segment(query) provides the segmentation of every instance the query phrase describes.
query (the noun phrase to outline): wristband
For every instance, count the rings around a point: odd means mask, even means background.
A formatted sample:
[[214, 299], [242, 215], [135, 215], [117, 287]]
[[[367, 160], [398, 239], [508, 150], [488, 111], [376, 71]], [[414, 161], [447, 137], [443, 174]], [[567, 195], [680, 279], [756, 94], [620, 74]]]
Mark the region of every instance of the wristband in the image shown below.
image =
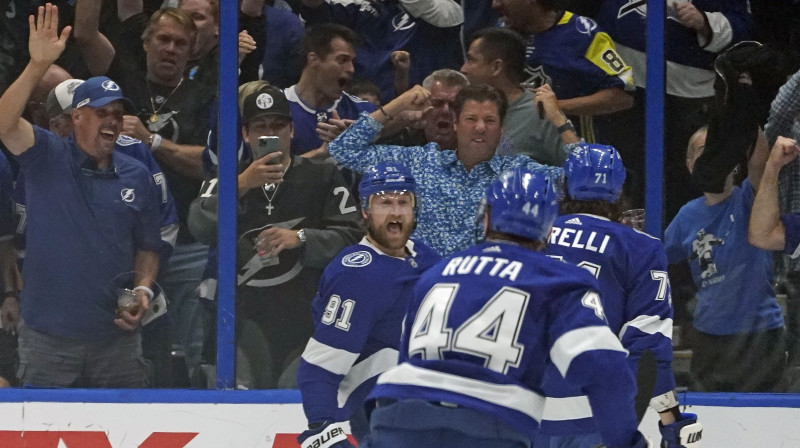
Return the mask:
[[378, 110], [390, 121], [393, 120], [393, 117], [388, 114], [384, 109], [382, 106], [378, 106]]
[[137, 286], [133, 288], [133, 291], [137, 291], [141, 290], [146, 292], [147, 293], [149, 297], [147, 299], [152, 300], [154, 296], [154, 294], [153, 290], [148, 287], [144, 286]]
[[577, 134], [576, 130], [572, 122], [568, 119], [566, 122], [557, 128], [557, 132], [560, 134], [569, 131], [575, 132]]
[[11, 291], [6, 291], [2, 296], [2, 300], [0, 300], [0, 306], [9, 298], [17, 298], [18, 301], [18, 295], [19, 291], [13, 290]]
[[669, 391], [661, 395], [653, 397], [649, 402], [649, 406], [654, 410], [659, 413], [667, 411], [678, 406], [678, 401], [677, 396], [674, 390], [673, 391]]
[[148, 141], [148, 145], [150, 148], [151, 152], [153, 152], [157, 150], [161, 145], [162, 141], [162, 137], [158, 134], [156, 133], [152, 133]]

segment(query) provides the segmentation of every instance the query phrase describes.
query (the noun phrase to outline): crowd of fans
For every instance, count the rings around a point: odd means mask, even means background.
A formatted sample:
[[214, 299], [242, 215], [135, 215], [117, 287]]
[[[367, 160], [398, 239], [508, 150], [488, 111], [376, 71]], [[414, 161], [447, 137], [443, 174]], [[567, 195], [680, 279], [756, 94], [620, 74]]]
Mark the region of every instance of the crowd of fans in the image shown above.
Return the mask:
[[[217, 117], [219, 0], [54, 0], [50, 3], [10, 0], [0, 20], [0, 131], [4, 157], [0, 157], [0, 265], [3, 288], [0, 374], [9, 384], [45, 387], [206, 387], [214, 384], [218, 119], [238, 120], [239, 201], [236, 318], [237, 385], [242, 388], [296, 388], [295, 373], [313, 329], [310, 307], [326, 265], [365, 234], [357, 186], [362, 173], [381, 162], [401, 163], [417, 178], [415, 238], [445, 256], [473, 245], [483, 233], [476, 215], [485, 189], [504, 169], [522, 167], [560, 179], [566, 157], [581, 140], [615, 146], [628, 171], [620, 208], [642, 208], [645, 187], [644, 164], [646, 2], [619, 0], [360, 0], [345, 3], [328, 0], [240, 0], [238, 44], [239, 72], [239, 117]], [[800, 279], [794, 259], [749, 245], [747, 221], [769, 152], [779, 137], [799, 138], [800, 71], [800, 1], [693, 0], [667, 2], [664, 172], [666, 247], [669, 260], [676, 324], [685, 330], [681, 343], [695, 353], [689, 387], [711, 391], [797, 391], [800, 386], [800, 310]], [[781, 212], [800, 212], [800, 162], [794, 160], [780, 174]], [[141, 309], [115, 311], [120, 290], [136, 295]], [[762, 367], [747, 377], [734, 375], [740, 362]], [[58, 163], [71, 167], [70, 175], [57, 175]], [[108, 359], [120, 351], [128, 354], [127, 360]], [[771, 31], [777, 22], [786, 33]]]

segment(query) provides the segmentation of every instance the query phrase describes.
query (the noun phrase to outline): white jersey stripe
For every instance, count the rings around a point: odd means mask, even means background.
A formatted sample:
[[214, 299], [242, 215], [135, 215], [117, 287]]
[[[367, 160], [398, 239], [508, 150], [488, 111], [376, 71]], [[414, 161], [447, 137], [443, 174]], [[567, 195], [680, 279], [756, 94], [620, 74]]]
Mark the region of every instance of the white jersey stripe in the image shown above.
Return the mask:
[[594, 326], [577, 329], [568, 332], [559, 337], [556, 341], [550, 351], [550, 356], [553, 362], [563, 376], [565, 376], [573, 359], [582, 353], [593, 350], [610, 350], [628, 353], [622, 346], [620, 342], [607, 326]]
[[338, 375], [345, 375], [357, 359], [359, 354], [329, 346], [311, 338], [308, 343], [301, 357], [309, 363], [315, 365]]
[[547, 397], [545, 403], [544, 411], [542, 419], [548, 421], [565, 421], [585, 418], [589, 418], [593, 416], [590, 403], [587, 396], [574, 396], [572, 397], [563, 397], [559, 398], [551, 397]]
[[[296, 86], [292, 86], [283, 90], [284, 94], [289, 102], [297, 103], [302, 109], [311, 114], [316, 114], [318, 111], [310, 107], [303, 102], [300, 98], [296, 91]], [[329, 112], [335, 111], [338, 106], [341, 97], [335, 100], [331, 107], [326, 110]]]
[[403, 364], [389, 370], [381, 375], [378, 380], [378, 384], [394, 384], [432, 388], [456, 393], [476, 398], [492, 404], [521, 412], [540, 423], [544, 406], [544, 397], [532, 391], [517, 385], [503, 384], [498, 384], [417, 367], [407, 363]]
[[641, 315], [624, 324], [618, 335], [620, 340], [622, 339], [628, 327], [634, 327], [647, 334], [653, 334], [660, 333], [672, 340], [673, 322], [672, 318], [663, 319], [659, 316]]
[[792, 254], [789, 255], [789, 257], [793, 259], [798, 259], [796, 258], [800, 257], [800, 243], [794, 250]]
[[374, 353], [369, 357], [354, 365], [352, 367], [340, 384], [337, 396], [339, 408], [343, 407], [354, 390], [366, 381], [388, 370], [397, 365], [398, 359], [398, 350], [390, 348], [385, 348]]

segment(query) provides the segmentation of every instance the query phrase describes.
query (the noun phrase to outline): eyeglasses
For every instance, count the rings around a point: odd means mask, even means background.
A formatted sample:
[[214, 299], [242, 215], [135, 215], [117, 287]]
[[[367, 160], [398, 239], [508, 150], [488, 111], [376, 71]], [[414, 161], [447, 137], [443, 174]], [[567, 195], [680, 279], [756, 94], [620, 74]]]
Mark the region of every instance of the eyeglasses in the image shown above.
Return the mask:
[[450, 109], [454, 109], [455, 103], [456, 102], [448, 100], [439, 98], [431, 98], [430, 101], [432, 106], [437, 109], [443, 108], [446, 104]]

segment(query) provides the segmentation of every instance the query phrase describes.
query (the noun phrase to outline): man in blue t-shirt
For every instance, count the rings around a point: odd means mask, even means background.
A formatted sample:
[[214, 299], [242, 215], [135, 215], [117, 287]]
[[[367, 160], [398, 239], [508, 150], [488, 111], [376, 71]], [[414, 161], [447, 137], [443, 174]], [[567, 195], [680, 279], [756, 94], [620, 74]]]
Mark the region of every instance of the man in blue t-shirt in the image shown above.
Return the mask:
[[[17, 159], [26, 178], [27, 224], [26, 260], [21, 305], [24, 324], [20, 329], [20, 379], [24, 385], [47, 387], [143, 387], [146, 383], [141, 354], [139, 326], [153, 294], [151, 288], [158, 269], [158, 251], [160, 244], [159, 197], [156, 186], [144, 165], [130, 157], [113, 151], [122, 126], [122, 115], [130, 104], [117, 84], [105, 77], [92, 78], [76, 88], [73, 99], [74, 136], [63, 138], [30, 124], [20, 114], [36, 83], [63, 51], [71, 29], [66, 26], [59, 37], [57, 30], [57, 8], [49, 4], [40, 8], [30, 32], [29, 49], [31, 57], [26, 69], [0, 98], [0, 109], [7, 112], [0, 117], [0, 140]], [[120, 288], [130, 289], [138, 305], [126, 310], [117, 307]]]
[[[784, 319], [773, 288], [774, 274], [772, 254], [748, 243], [748, 217], [760, 215], [753, 206], [755, 189], [759, 188], [768, 152], [765, 143], [760, 141], [748, 162], [748, 176], [739, 187], [734, 185], [734, 172], [729, 173], [721, 193], [707, 192], [682, 207], [665, 232], [664, 243], [669, 263], [674, 265], [687, 259], [697, 292], [697, 302], [692, 323], [692, 357], [690, 369], [697, 383], [693, 386], [704, 391], [770, 392], [777, 384], [785, 368]], [[692, 136], [687, 153], [687, 167], [691, 173], [706, 143], [706, 129], [701, 129]]]
[[371, 396], [378, 407], [371, 413], [370, 434], [361, 447], [479, 447], [486, 448], [531, 446], [545, 410], [542, 383], [545, 365], [552, 362], [567, 382], [586, 392], [605, 444], [611, 447], [645, 447], [647, 442], [636, 429], [637, 422], [633, 407], [634, 381], [626, 361], [626, 351], [608, 327], [596, 280], [584, 269], [547, 257], [543, 252], [558, 210], [555, 181], [520, 167], [505, 172], [486, 189], [484, 222], [486, 241], [462, 251], [428, 269], [417, 282], [405, 321], [400, 346], [400, 364], [380, 375]]
[[[347, 420], [357, 440], [362, 440], [368, 430], [363, 405], [379, 374], [396, 365], [402, 324], [415, 280], [422, 272], [441, 259], [432, 249], [409, 238], [415, 224], [416, 182], [404, 166], [394, 163], [382, 163], [366, 172], [360, 186], [362, 214], [367, 223], [368, 233], [358, 244], [345, 248], [326, 268], [311, 306], [314, 319], [315, 330], [303, 353], [297, 375], [297, 382], [303, 397], [303, 407], [310, 426], [298, 439], [303, 447], [312, 446]], [[341, 439], [334, 446], [341, 448], [350, 447]], [[342, 429], [337, 438], [345, 436]]]

